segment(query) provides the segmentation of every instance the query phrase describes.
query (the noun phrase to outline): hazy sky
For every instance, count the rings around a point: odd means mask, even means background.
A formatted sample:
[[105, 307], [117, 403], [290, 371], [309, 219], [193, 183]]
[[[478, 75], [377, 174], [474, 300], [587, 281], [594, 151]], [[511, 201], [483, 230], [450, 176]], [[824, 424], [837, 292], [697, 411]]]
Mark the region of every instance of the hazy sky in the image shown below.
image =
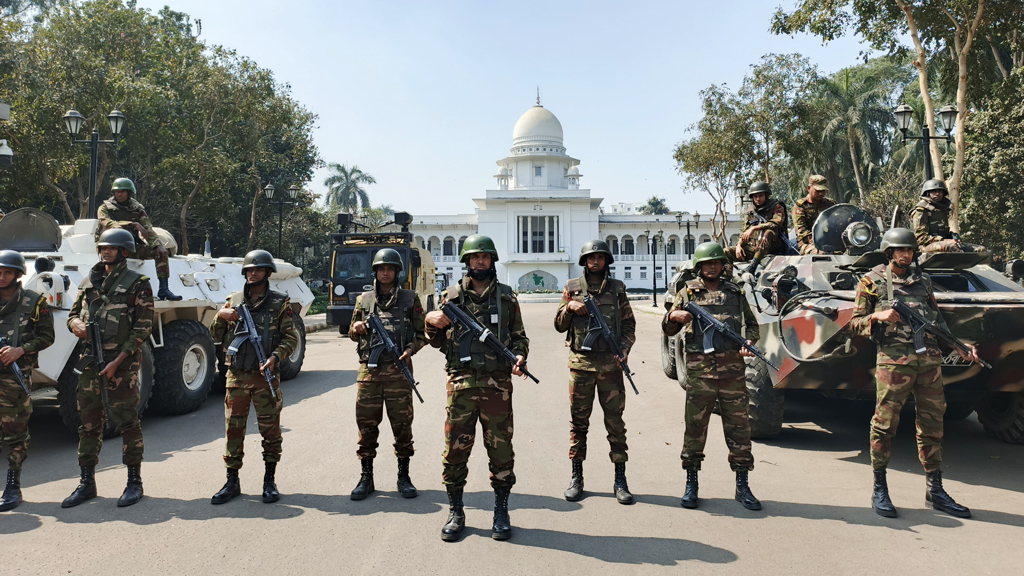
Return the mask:
[[[324, 161], [356, 164], [379, 182], [367, 188], [374, 204], [385, 203], [417, 215], [473, 213], [472, 199], [495, 187], [496, 161], [508, 155], [514, 123], [534, 102], [536, 86], [540, 87], [541, 103], [558, 117], [564, 129], [567, 153], [581, 160], [582, 184], [608, 203], [642, 201], [653, 194], [665, 197], [671, 209], [709, 211], [713, 204], [704, 193], [684, 193], [671, 154], [700, 114], [697, 92], [715, 82], [737, 87], [748, 67], [766, 53], [801, 52], [828, 73], [855, 63], [862, 46], [850, 38], [824, 46], [811, 36], [779, 37], [768, 33], [770, 18], [780, 0], [639, 2], [393, 2], [356, 2], [305, 0], [139, 0], [138, 5], [156, 10], [166, 5], [202, 20], [202, 37], [207, 43], [228, 46], [272, 70], [279, 81], [290, 84], [296, 99], [319, 116], [314, 137]], [[326, 170], [318, 170], [309, 186], [322, 193]], [[794, 0], [781, 0], [788, 9]]]

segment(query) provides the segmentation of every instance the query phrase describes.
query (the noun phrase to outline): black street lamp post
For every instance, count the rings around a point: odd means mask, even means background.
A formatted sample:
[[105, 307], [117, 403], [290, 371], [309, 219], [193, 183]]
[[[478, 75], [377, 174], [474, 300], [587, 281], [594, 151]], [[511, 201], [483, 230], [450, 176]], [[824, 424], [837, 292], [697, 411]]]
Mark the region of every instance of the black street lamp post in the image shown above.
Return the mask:
[[116, 108], [107, 115], [108, 121], [114, 140], [100, 140], [98, 128], [94, 126], [89, 139], [76, 139], [86, 119], [73, 107], [63, 117], [66, 129], [71, 137], [73, 144], [80, 144], [88, 146], [91, 154], [90, 163], [90, 175], [88, 185], [89, 200], [87, 217], [95, 219], [97, 214], [96, 191], [96, 181], [98, 174], [98, 157], [100, 144], [113, 144], [116, 148], [119, 144], [121, 132], [124, 126], [126, 118], [124, 114]]
[[[913, 116], [913, 109], [906, 104], [902, 104], [894, 111], [897, 121], [897, 125], [903, 140], [922, 140], [924, 149], [925, 180], [931, 180], [934, 176], [931, 157], [930, 140], [941, 138], [938, 136], [931, 136], [927, 123], [922, 126], [922, 136], [908, 136], [907, 132]], [[948, 143], [952, 142], [952, 134], [958, 110], [950, 104], [941, 108], [938, 112], [940, 123], [946, 134], [945, 139]]]
[[650, 230], [645, 230], [645, 235], [650, 241], [650, 251], [652, 263], [651, 269], [652, 273], [652, 302], [654, 307], [657, 307], [656, 282], [656, 238], [650, 234]]
[[659, 230], [658, 235], [658, 239], [661, 240], [663, 252], [663, 289], [667, 291], [668, 270], [667, 269], [667, 254], [668, 256], [667, 245], [664, 239], [663, 231]]
[[[281, 259], [282, 243], [283, 215], [283, 206], [286, 205], [298, 204], [295, 202], [291, 202], [283, 200], [273, 200], [274, 193], [276, 189], [272, 184], [268, 184], [264, 190], [266, 196], [271, 204], [278, 204], [279, 212], [279, 227], [277, 251], [274, 256]], [[293, 184], [288, 189], [288, 195], [292, 200], [296, 199], [299, 191], [299, 187]]]
[[[700, 216], [699, 212], [695, 212], [692, 218], [687, 218], [686, 225], [687, 232], [684, 241], [687, 259], [691, 259], [693, 254], [695, 242], [692, 240], [690, 224], [692, 219], [695, 228], [699, 226]], [[677, 212], [675, 216], [677, 222], [677, 226], [680, 230], [682, 227], [682, 212]]]

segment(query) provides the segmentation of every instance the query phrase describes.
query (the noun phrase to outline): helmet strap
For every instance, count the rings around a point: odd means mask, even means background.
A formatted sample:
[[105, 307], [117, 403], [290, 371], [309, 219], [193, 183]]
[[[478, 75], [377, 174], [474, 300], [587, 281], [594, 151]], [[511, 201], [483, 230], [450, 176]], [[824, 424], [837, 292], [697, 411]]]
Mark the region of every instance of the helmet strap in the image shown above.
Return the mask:
[[468, 269], [468, 276], [474, 280], [479, 281], [489, 280], [496, 275], [496, 271], [493, 263], [490, 268], [485, 270], [480, 270]]

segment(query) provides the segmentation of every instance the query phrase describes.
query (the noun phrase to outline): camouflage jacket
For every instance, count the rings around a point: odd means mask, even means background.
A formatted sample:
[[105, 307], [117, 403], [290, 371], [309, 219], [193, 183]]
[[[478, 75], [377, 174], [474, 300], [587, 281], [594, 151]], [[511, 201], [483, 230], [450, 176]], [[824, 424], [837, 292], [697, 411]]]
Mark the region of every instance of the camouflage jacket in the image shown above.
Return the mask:
[[833, 201], [827, 198], [822, 198], [818, 203], [812, 203], [805, 197], [798, 200], [793, 209], [793, 221], [799, 249], [803, 250], [805, 246], [814, 246], [813, 235], [813, 226], [819, 214], [826, 209], [835, 205]]
[[635, 333], [636, 321], [632, 311], [624, 285], [621, 281], [607, 277], [599, 284], [588, 282], [584, 276], [567, 281], [554, 321], [556, 331], [567, 334], [566, 344], [571, 350], [568, 363], [570, 369], [594, 371], [604, 371], [613, 370], [618, 367], [618, 362], [603, 338], [599, 338], [590, 351], [581, 351], [581, 345], [590, 325], [589, 314], [578, 315], [568, 310], [567, 305], [571, 301], [583, 302], [584, 296], [589, 295], [596, 300], [608, 325], [617, 336], [622, 351], [628, 354], [636, 340]]
[[[96, 233], [97, 240], [104, 231], [111, 229], [125, 229], [132, 233], [140, 244], [144, 244], [150, 248], [155, 248], [160, 245], [158, 237], [144, 207], [135, 198], [130, 198], [127, 206], [121, 205], [113, 198], [109, 198], [100, 205], [97, 212], [97, 216], [100, 226]], [[131, 223], [139, 223], [145, 230], [140, 234]]]
[[[774, 198], [769, 198], [761, 208], [752, 206], [748, 211], [745, 218], [743, 230], [745, 232], [750, 229], [757, 231], [766, 230], [773, 230], [783, 239], [787, 237], [788, 233], [788, 216], [786, 210], [785, 204]], [[766, 222], [761, 222], [757, 216], [763, 217]]]
[[105, 353], [118, 350], [131, 354], [139, 351], [151, 334], [154, 318], [154, 309], [152, 289], [148, 277], [128, 269], [127, 262], [122, 259], [108, 276], [103, 262], [95, 264], [80, 286], [79, 293], [69, 313], [68, 328], [77, 318], [85, 322], [96, 321], [100, 323]]
[[[886, 265], [879, 265], [863, 276], [857, 287], [852, 318], [848, 327], [852, 332], [873, 339], [878, 345], [878, 363], [903, 364], [910, 362], [916, 355], [911, 324], [904, 318], [900, 322], [887, 324], [870, 320], [869, 316], [875, 312], [890, 309], [886, 284]], [[933, 294], [932, 283], [928, 275], [913, 267], [906, 276], [893, 275], [893, 296], [900, 299], [929, 319], [948, 329], [939, 310]], [[925, 343], [930, 352], [940, 353], [938, 340], [932, 334], [925, 334]]]
[[[455, 301], [467, 312], [474, 316], [480, 324], [489, 329], [517, 356], [528, 357], [529, 341], [526, 333], [519, 304], [512, 288], [493, 279], [482, 295], [473, 291], [471, 280], [466, 275], [456, 284], [448, 288], [441, 302]], [[457, 327], [453, 324], [443, 331], [427, 324], [426, 336], [431, 345], [444, 351], [447, 359], [446, 370], [449, 376], [448, 391], [479, 387], [491, 387], [507, 391], [512, 389], [511, 364], [499, 358], [496, 352], [482, 342], [473, 339], [471, 346], [471, 360], [464, 364], [460, 359]]]
[[[244, 290], [232, 294], [225, 303], [225, 308], [233, 308], [243, 303], [248, 307], [261, 338], [265, 354], [276, 357], [274, 372], [279, 372], [281, 363], [292, 354], [298, 345], [299, 340], [294, 321], [294, 312], [287, 295], [265, 288], [263, 293], [256, 302], [250, 299], [247, 285]], [[228, 321], [216, 316], [210, 326], [211, 338], [225, 350], [233, 339], [237, 325], [236, 321]], [[252, 363], [242, 362], [236, 366], [239, 361], [237, 356], [234, 361], [225, 362], [237, 370], [244, 370], [243, 366]], [[239, 356], [246, 356], [246, 350], [240, 349]], [[247, 341], [246, 346], [251, 346]]]
[[414, 354], [427, 344], [425, 334], [425, 312], [419, 299], [413, 291], [400, 289], [397, 282], [391, 292], [380, 295], [376, 281], [374, 281], [374, 290], [360, 294], [351, 318], [349, 338], [357, 342], [357, 351], [360, 363], [357, 380], [366, 381], [379, 378], [394, 379], [405, 379], [391, 355], [383, 353], [376, 369], [366, 367], [371, 345], [371, 336], [368, 325], [366, 334], [357, 334], [352, 329], [356, 322], [364, 322], [368, 313], [376, 312], [392, 339], [400, 349], [407, 350]]
[[[670, 337], [679, 333], [684, 328], [681, 324], [668, 320], [672, 311], [684, 309], [687, 302], [692, 301], [741, 334], [748, 340], [755, 343], [760, 339], [758, 322], [749, 305], [740, 286], [730, 281], [721, 280], [719, 290], [709, 290], [701, 277], [686, 282], [685, 289], [677, 292], [672, 306], [662, 319], [662, 331]], [[695, 333], [695, 322], [691, 321], [685, 327], [684, 333], [685, 349], [689, 352], [703, 352], [703, 332]], [[715, 344], [716, 351], [739, 350], [739, 346], [716, 335]]]
[[911, 225], [916, 237], [919, 246], [923, 246], [946, 239], [951, 239], [952, 235], [949, 225], [949, 214], [951, 206], [947, 198], [938, 203], [932, 202], [930, 198], [922, 198], [920, 202], [915, 206], [911, 214]]
[[[55, 339], [53, 318], [45, 297], [24, 288], [19, 283], [12, 299], [0, 303], [0, 334], [8, 346], [24, 348], [24, 353], [17, 363], [24, 371], [38, 366], [38, 353], [52, 345]], [[7, 372], [0, 368], [0, 379]]]

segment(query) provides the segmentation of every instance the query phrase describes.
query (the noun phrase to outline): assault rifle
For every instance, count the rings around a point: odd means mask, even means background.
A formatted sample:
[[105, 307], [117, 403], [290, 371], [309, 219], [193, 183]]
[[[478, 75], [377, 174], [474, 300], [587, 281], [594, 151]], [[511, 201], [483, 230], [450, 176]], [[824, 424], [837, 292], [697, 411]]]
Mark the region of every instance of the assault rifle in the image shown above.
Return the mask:
[[99, 323], [94, 320], [86, 322], [86, 345], [90, 354], [82, 356], [78, 364], [74, 369], [75, 374], [81, 375], [86, 367], [90, 364], [94, 364], [96, 373], [99, 383], [101, 394], [101, 399], [105, 409], [109, 405], [107, 387], [105, 379], [99, 375], [106, 367], [103, 352], [102, 332]]
[[[581, 349], [585, 351], [590, 351], [598, 338], [603, 338], [617, 358], [621, 358], [623, 354], [614, 333], [608, 325], [596, 301], [588, 295], [584, 299], [588, 314], [590, 324]], [[632, 378], [632, 373], [625, 361], [620, 363], [622, 370], [637, 396], [639, 392]]]
[[[926, 352], [927, 348], [924, 342], [924, 333], [930, 333], [957, 350], [958, 352], [969, 353], [970, 349], [966, 344], [938, 325], [924, 317], [921, 313], [911, 307], [906, 303], [898, 299], [891, 300], [891, 308], [912, 325], [915, 350], [918, 354]], [[979, 359], [978, 363], [984, 367], [991, 369], [992, 365], [985, 361]]]
[[[7, 366], [7, 367], [12, 373], [16, 382], [22, 387], [26, 394], [30, 394], [30, 391], [25, 382], [25, 376], [21, 369], [17, 364], [17, 359]], [[10, 343], [4, 338], [0, 336], [0, 348], [10, 346]]]
[[[395, 361], [412, 388], [420, 402], [424, 401], [418, 390], [416, 382], [409, 368], [400, 357], [402, 352], [392, 339], [377, 314], [369, 313], [365, 319], [371, 331], [371, 348], [367, 364], [368, 368], [376, 368], [382, 353], [387, 352], [394, 356]], [[377, 343], [372, 343], [375, 338]]]
[[690, 300], [685, 306], [685, 310], [692, 315], [703, 333], [703, 343], [704, 353], [715, 353], [714, 338], [716, 332], [736, 343], [775, 370], [780, 369], [770, 362], [758, 348], [747, 343], [746, 339], [723, 322], [719, 320], [706, 310]]
[[[461, 362], [468, 362], [471, 358], [470, 346], [474, 339], [486, 344], [502, 358], [514, 365], [518, 360], [515, 354], [508, 348], [488, 329], [479, 324], [472, 315], [464, 311], [457, 305], [451, 302], [446, 302], [440, 306], [439, 310], [461, 329], [462, 333], [459, 337], [459, 354]], [[524, 363], [520, 369], [522, 373], [532, 379], [535, 383], [539, 383], [538, 379], [527, 370]]]
[[[243, 303], [235, 308], [239, 318], [236, 328], [234, 340], [230, 344], [226, 353], [230, 356], [236, 356], [244, 343], [248, 340], [256, 351], [259, 366], [263, 366], [267, 360], [267, 356], [264, 350], [262, 339], [258, 332], [248, 307]], [[270, 369], [262, 370], [272, 396], [276, 402], [277, 396], [272, 383], [273, 377]]]

